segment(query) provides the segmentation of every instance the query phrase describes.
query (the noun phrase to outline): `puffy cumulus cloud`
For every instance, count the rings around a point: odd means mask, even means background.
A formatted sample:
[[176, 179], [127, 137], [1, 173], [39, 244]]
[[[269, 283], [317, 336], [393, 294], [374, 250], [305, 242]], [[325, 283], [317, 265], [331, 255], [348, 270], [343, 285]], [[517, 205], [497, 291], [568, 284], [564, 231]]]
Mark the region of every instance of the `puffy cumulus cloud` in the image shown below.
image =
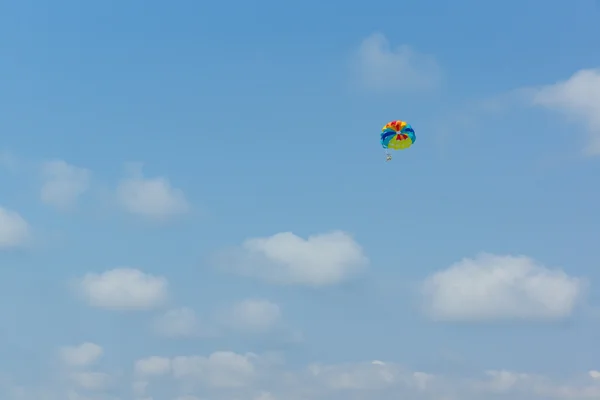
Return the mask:
[[489, 371], [475, 376], [459, 378], [412, 370], [396, 363], [377, 361], [340, 364], [314, 364], [300, 370], [283, 370], [280, 365], [276, 369], [270, 364], [260, 363], [260, 356], [252, 354], [244, 355], [228, 352], [217, 352], [207, 357], [198, 356], [176, 357], [171, 360], [173, 381], [185, 381], [193, 384], [178, 387], [187, 394], [201, 398], [270, 400], [279, 399], [308, 400], [376, 398], [386, 400], [405, 398], [428, 400], [451, 399], [511, 399], [526, 400], [550, 398], [572, 400], [597, 398], [600, 391], [600, 384], [591, 377], [562, 382], [539, 375], [505, 370]]
[[[48, 372], [48, 376], [41, 380], [47, 384], [33, 385], [29, 375], [27, 379], [28, 385], [19, 384], [15, 378], [5, 375], [0, 375], [0, 398], [12, 400], [118, 400], [119, 396], [110, 393], [110, 390], [115, 389], [115, 383], [118, 383], [118, 376], [101, 371], [90, 370], [92, 366], [103, 355], [104, 351], [99, 345], [90, 342], [86, 342], [76, 346], [66, 346], [59, 349], [59, 353], [65, 368], [54, 369]], [[36, 368], [35, 364], [30, 366]]]
[[305, 285], [315, 287], [332, 285], [337, 284], [355, 275], [368, 265], [369, 260], [364, 254], [360, 245], [348, 234], [340, 231], [314, 235], [304, 239], [290, 232], [279, 233], [269, 237], [254, 238], [244, 241], [240, 248], [227, 251], [219, 255], [218, 262], [224, 267], [247, 276], [254, 276], [273, 283]]
[[189, 356], [177, 356], [173, 358], [154, 356], [136, 361], [134, 370], [137, 377], [149, 378], [169, 375], [175, 380], [181, 382], [187, 387], [194, 386], [202, 386], [212, 388], [233, 388], [248, 387], [256, 380], [258, 368], [265, 365], [268, 358], [261, 361], [258, 355], [250, 353], [244, 355], [229, 351], [218, 351], [206, 356], [195, 355]]
[[257, 371], [253, 361], [257, 356], [251, 354], [243, 355], [228, 351], [221, 351], [213, 353], [209, 357], [199, 356], [180, 356], [173, 358], [172, 363], [173, 376], [177, 379], [185, 380], [189, 382], [200, 382], [211, 387], [224, 388], [239, 387], [248, 386], [256, 376]]
[[539, 374], [521, 373], [513, 371], [503, 370], [493, 370], [485, 372], [485, 378], [471, 383], [470, 388], [474, 394], [487, 395], [493, 394], [502, 398], [508, 398], [512, 396], [519, 399], [537, 398], [542, 399], [594, 399], [600, 397], [600, 385], [592, 379], [578, 379], [573, 382], [567, 383], [558, 383], [554, 380]]
[[600, 69], [585, 69], [579, 71], [572, 75], [569, 79], [529, 91], [533, 104], [561, 112], [573, 120], [582, 122], [588, 128], [589, 134], [589, 139], [584, 151], [587, 155], [594, 156], [600, 155]]
[[8, 249], [21, 247], [27, 243], [30, 237], [30, 228], [29, 224], [21, 215], [14, 211], [9, 210], [0, 206], [0, 249]]
[[568, 317], [573, 311], [584, 293], [585, 285], [582, 280], [568, 275], [560, 270], [552, 270], [540, 265], [530, 258], [523, 256], [504, 256], [489, 254], [482, 254], [472, 259], [464, 259], [445, 270], [436, 273], [426, 279], [422, 287], [427, 311], [432, 318], [439, 320], [470, 321], [505, 319], [558, 319]]
[[91, 177], [91, 173], [89, 170], [71, 165], [61, 160], [53, 160], [43, 164], [41, 170], [43, 182], [40, 194], [42, 202], [46, 204], [60, 209], [64, 209], [74, 205], [79, 197], [87, 191], [90, 185]]
[[280, 321], [281, 315], [281, 308], [276, 304], [267, 300], [253, 299], [246, 299], [235, 304], [225, 314], [224, 322], [234, 328], [242, 331], [257, 332], [265, 332], [273, 328]]
[[103, 348], [95, 343], [86, 342], [76, 346], [66, 346], [61, 348], [60, 351], [61, 358], [66, 365], [74, 367], [85, 367], [90, 365], [97, 361], [103, 355]]
[[139, 270], [130, 268], [119, 268], [100, 273], [89, 273], [75, 283], [79, 293], [91, 306], [108, 309], [137, 310], [151, 309], [161, 305], [166, 301], [168, 294], [168, 283], [166, 278], [147, 274]]
[[384, 34], [376, 33], [363, 40], [358, 49], [354, 62], [355, 72], [360, 82], [365, 88], [378, 91], [415, 90], [430, 90], [439, 84], [442, 76], [441, 69], [433, 56], [418, 53], [406, 45], [399, 46], [393, 50]]
[[397, 363], [377, 361], [339, 364], [313, 364], [303, 368], [289, 368], [266, 355], [240, 354], [228, 351], [218, 351], [206, 356], [148, 357], [134, 363], [132, 373], [120, 375], [120, 382], [101, 372], [76, 372], [65, 382], [65, 386], [50, 385], [46, 388], [27, 389], [11, 380], [3, 380], [0, 384], [3, 400], [36, 400], [93, 399], [102, 400], [131, 398], [132, 387], [137, 400], [147, 399], [276, 400], [358, 400], [375, 398], [385, 400], [404, 398], [420, 400], [484, 400], [488, 399], [525, 400], [546, 400], [550, 399], [581, 400], [597, 399], [600, 395], [600, 382], [595, 371], [565, 380], [551, 379], [542, 375], [508, 370], [493, 370], [470, 376], [457, 377], [412, 370]]
[[600, 384], [590, 379], [578, 379], [567, 382], [558, 382], [545, 376], [504, 370], [488, 371], [481, 375], [460, 378], [409, 370], [399, 365], [392, 363], [372, 362], [366, 363], [309, 367], [309, 373], [317, 380], [308, 384], [319, 386], [322, 390], [314, 392], [312, 399], [375, 398], [387, 400], [405, 398], [429, 400], [452, 399], [506, 399], [517, 400], [548, 399], [580, 400], [597, 398], [600, 391]]
[[182, 190], [171, 186], [169, 180], [163, 177], [147, 178], [144, 177], [141, 166], [131, 166], [130, 176], [119, 183], [116, 193], [117, 199], [123, 208], [127, 211], [150, 219], [159, 220], [163, 220], [189, 212], [190, 207], [186, 198]]
[[473, 385], [474, 389], [484, 392], [499, 393], [505, 393], [513, 391], [516, 389], [521, 389], [525, 388], [537, 379], [540, 379], [540, 377], [529, 374], [513, 372], [514, 371], [500, 370], [491, 370], [484, 373], [487, 378], [488, 379], [477, 382]]
[[433, 380], [434, 376], [421, 372], [411, 372], [396, 364], [379, 361], [375, 361], [364, 363], [355, 363], [336, 365], [321, 365], [315, 364], [308, 367], [309, 374], [322, 385], [330, 389], [337, 390], [382, 390], [397, 385], [401, 385], [418, 389], [423, 389], [427, 387], [427, 382]]

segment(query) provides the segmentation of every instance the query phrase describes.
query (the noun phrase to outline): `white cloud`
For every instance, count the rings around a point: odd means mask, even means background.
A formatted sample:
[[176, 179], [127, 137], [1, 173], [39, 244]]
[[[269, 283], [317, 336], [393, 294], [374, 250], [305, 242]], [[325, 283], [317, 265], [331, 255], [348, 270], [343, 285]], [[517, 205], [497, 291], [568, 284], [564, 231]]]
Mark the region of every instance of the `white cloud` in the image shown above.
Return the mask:
[[168, 282], [165, 278], [144, 273], [140, 270], [128, 268], [120, 268], [107, 271], [101, 274], [91, 273], [86, 274], [78, 283], [78, 290], [91, 306], [110, 309], [141, 310], [154, 308], [163, 304], [167, 299]]
[[0, 207], [0, 249], [16, 248], [25, 245], [30, 237], [30, 228], [28, 222], [20, 215], [16, 212]]
[[310, 365], [309, 370], [310, 374], [318, 381], [322, 384], [331, 389], [337, 390], [358, 389], [362, 390], [371, 389], [379, 389], [395, 384], [397, 374], [400, 372], [397, 366], [381, 362], [371, 362], [371, 363], [339, 365]]
[[197, 382], [211, 387], [222, 388], [233, 388], [246, 386], [250, 384], [256, 376], [256, 368], [252, 361], [257, 357], [252, 354], [243, 355], [228, 351], [213, 352], [209, 357], [199, 356], [180, 356], [173, 358], [172, 363], [173, 376], [178, 379], [190, 382]]
[[584, 150], [587, 155], [594, 156], [600, 155], [600, 69], [585, 69], [579, 71], [574, 74], [567, 80], [533, 90], [533, 95], [532, 100], [534, 105], [542, 106], [552, 110], [555, 110], [563, 113], [575, 121], [579, 121], [586, 125], [589, 131], [589, 140]]
[[95, 343], [86, 342], [76, 346], [69, 346], [63, 347], [60, 351], [61, 357], [64, 363], [70, 366], [81, 367], [89, 366], [98, 360], [103, 355], [103, 348]]
[[172, 309], [157, 317], [154, 322], [154, 329], [159, 335], [169, 337], [194, 337], [203, 336], [203, 337], [216, 335], [216, 332], [214, 328], [201, 323], [194, 310], [186, 307], [176, 309]]
[[[376, 398], [388, 400], [400, 398], [408, 398], [434, 400], [483, 399], [509, 399], [513, 400], [552, 399], [574, 400], [595, 399], [600, 395], [600, 384], [589, 379], [560, 383], [541, 375], [504, 370], [490, 370], [481, 376], [459, 378], [413, 371], [394, 363], [371, 362], [334, 365], [314, 365], [309, 367], [309, 375], [313, 377], [312, 385], [318, 384], [327, 389], [316, 396], [309, 398], [320, 399], [332, 398], [339, 399], [347, 398], [352, 393], [362, 392], [365, 398]], [[307, 380], [303, 384], [309, 384]]]
[[532, 379], [536, 379], [528, 374], [520, 373], [504, 370], [492, 370], [484, 372], [489, 380], [481, 382], [475, 385], [475, 387], [484, 388], [486, 392], [499, 393], [505, 393], [513, 390], [523, 383], [528, 384]]
[[482, 254], [473, 259], [464, 259], [445, 270], [438, 272], [427, 278], [423, 286], [423, 291], [428, 312], [434, 319], [445, 320], [467, 321], [501, 319], [555, 319], [567, 317], [573, 312], [585, 289], [584, 281], [571, 277], [559, 270], [551, 270], [526, 257], [501, 256], [489, 254]]
[[528, 398], [576, 400], [577, 399], [595, 399], [600, 398], [600, 385], [596, 382], [588, 380], [573, 382], [572, 384], [558, 383], [554, 380], [539, 374], [521, 373], [513, 371], [503, 370], [492, 370], [485, 373], [486, 379], [478, 381], [470, 386], [474, 394], [486, 395], [503, 395], [507, 398], [518, 396], [518, 398], [528, 399]]
[[42, 176], [44, 181], [40, 193], [42, 202], [60, 209], [64, 209], [74, 205], [79, 197], [89, 189], [91, 178], [91, 173], [89, 170], [71, 165], [61, 160], [56, 160], [47, 162], [42, 165]]
[[182, 189], [173, 188], [167, 179], [163, 177], [149, 178], [144, 177], [140, 167], [136, 169], [132, 168], [130, 177], [121, 181], [117, 188], [117, 197], [119, 202], [126, 211], [148, 218], [158, 220], [162, 220], [188, 212], [190, 207]]
[[410, 390], [416, 393], [435, 388], [431, 385], [437, 378], [433, 375], [422, 372], [415, 372], [395, 363], [376, 360], [369, 362], [326, 365], [316, 364], [311, 365], [306, 369], [313, 382], [329, 390], [346, 392], [350, 391], [375, 392], [381, 393], [394, 388], [401, 388]]
[[276, 304], [266, 300], [254, 299], [246, 299], [234, 305], [229, 311], [226, 316], [226, 323], [236, 329], [252, 332], [265, 332], [273, 328], [279, 321], [281, 317], [281, 308]]
[[[398, 363], [377, 361], [336, 364], [313, 364], [303, 368], [288, 368], [283, 364], [273, 364], [266, 358], [251, 353], [244, 355], [228, 351], [218, 351], [209, 356], [151, 357], [140, 360], [134, 364], [134, 379], [145, 378], [132, 381], [137, 400], [148, 399], [209, 400], [348, 400], [371, 399], [392, 400], [403, 398], [419, 400], [484, 400], [488, 399], [525, 400], [546, 400], [551, 399], [574, 400], [588, 400], [600, 398], [600, 384], [594, 371], [569, 379], [549, 378], [539, 374], [499, 369], [468, 376], [433, 374], [412, 370]], [[0, 394], [8, 400], [47, 400], [78, 399], [111, 400], [131, 398], [127, 385], [110, 385], [117, 380], [107, 374], [99, 372], [79, 372], [69, 376], [72, 387], [60, 388], [55, 385], [45, 388], [27, 388], [8, 380], [0, 380]], [[82, 397], [73, 387], [85, 389], [86, 396]], [[110, 394], [101, 390], [111, 388]]]
[[[154, 356], [138, 360], [135, 364], [134, 369], [136, 376], [146, 378], [171, 376], [176, 381], [191, 395], [190, 391], [202, 388], [223, 389], [249, 388], [257, 377], [258, 369], [270, 363], [268, 357], [261, 361], [259, 357], [251, 353], [244, 355], [228, 351], [217, 351], [207, 357], [195, 355], [189, 356], [179, 356], [171, 358]], [[147, 390], [147, 382], [143, 387], [139, 392]]]
[[169, 358], [154, 356], [136, 361], [134, 369], [136, 374], [140, 376], [162, 376], [170, 373], [171, 369], [171, 361]]
[[269, 237], [248, 239], [242, 245], [240, 249], [225, 252], [219, 262], [226, 267], [248, 276], [254, 276], [274, 283], [306, 285], [317, 287], [337, 284], [359, 273], [369, 262], [360, 245], [354, 241], [352, 237], [342, 231], [310, 236], [306, 239], [301, 238], [290, 232], [279, 233]]
[[376, 33], [363, 40], [359, 48], [356, 60], [356, 71], [362, 84], [367, 88], [379, 91], [386, 91], [430, 89], [438, 85], [441, 79], [441, 69], [433, 56], [421, 54], [416, 52], [406, 45], [399, 46], [393, 50], [384, 34]]

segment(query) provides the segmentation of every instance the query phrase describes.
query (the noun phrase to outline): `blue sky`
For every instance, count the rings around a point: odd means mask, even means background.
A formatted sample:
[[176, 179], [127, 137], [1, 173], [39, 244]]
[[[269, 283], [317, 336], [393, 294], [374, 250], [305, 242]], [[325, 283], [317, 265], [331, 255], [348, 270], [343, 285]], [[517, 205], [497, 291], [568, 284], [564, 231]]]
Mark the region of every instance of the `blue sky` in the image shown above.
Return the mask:
[[[0, 36], [5, 39], [0, 67], [0, 291], [0, 388], [5, 399], [263, 400], [384, 399], [590, 398], [600, 395], [599, 353], [597, 349], [599, 257], [594, 247], [600, 236], [599, 192], [595, 179], [600, 171], [600, 6], [592, 0], [569, 2], [390, 1], [286, 4], [272, 1], [219, 3], [142, 1], [87, 3], [66, 0], [50, 3], [23, 0], [0, 5]], [[407, 120], [416, 130], [417, 144], [387, 163], [377, 137], [382, 125], [393, 119]]]

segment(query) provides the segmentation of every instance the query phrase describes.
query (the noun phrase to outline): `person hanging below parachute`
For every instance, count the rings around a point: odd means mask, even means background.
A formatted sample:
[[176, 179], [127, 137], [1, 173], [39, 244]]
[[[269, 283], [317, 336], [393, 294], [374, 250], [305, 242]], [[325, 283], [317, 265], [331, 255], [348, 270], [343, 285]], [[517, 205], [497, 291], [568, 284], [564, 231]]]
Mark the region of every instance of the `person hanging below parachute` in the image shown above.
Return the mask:
[[382, 129], [380, 136], [380, 142], [383, 148], [385, 149], [386, 161], [391, 161], [392, 157], [388, 149], [399, 150], [407, 149], [415, 143], [416, 137], [414, 130], [411, 125], [406, 122], [398, 120], [394, 120], [386, 124]]

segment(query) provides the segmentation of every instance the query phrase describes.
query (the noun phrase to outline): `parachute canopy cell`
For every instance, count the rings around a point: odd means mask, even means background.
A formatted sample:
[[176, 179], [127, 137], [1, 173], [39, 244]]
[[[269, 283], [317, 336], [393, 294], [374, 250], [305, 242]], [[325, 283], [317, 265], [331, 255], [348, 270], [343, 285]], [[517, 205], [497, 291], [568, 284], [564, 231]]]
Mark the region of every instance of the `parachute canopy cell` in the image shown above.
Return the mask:
[[414, 130], [411, 125], [404, 121], [397, 120], [387, 123], [382, 129], [380, 140], [381, 144], [384, 149], [402, 150], [407, 149], [415, 143], [416, 137]]

